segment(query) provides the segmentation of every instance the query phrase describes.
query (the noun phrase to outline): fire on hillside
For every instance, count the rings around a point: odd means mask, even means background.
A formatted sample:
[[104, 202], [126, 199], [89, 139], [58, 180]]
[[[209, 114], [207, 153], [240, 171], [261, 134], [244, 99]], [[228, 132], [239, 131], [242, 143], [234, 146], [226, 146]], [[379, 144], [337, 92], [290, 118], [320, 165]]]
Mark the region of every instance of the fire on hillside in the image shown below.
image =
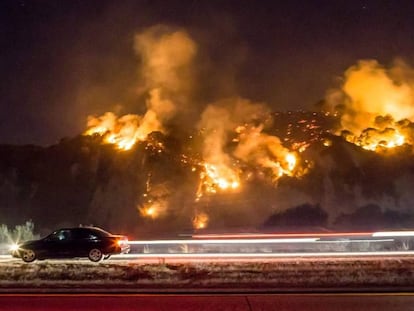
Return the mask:
[[[412, 70], [402, 66], [386, 69], [374, 61], [362, 61], [346, 71], [344, 82], [340, 87], [329, 92], [319, 112], [271, 113], [265, 104], [257, 103], [238, 97], [229, 98], [206, 105], [197, 122], [187, 125], [187, 132], [197, 132], [196, 138], [190, 135], [191, 140], [198, 140], [197, 147], [181, 154], [181, 162], [198, 175], [199, 182], [193, 197], [194, 202], [222, 193], [238, 193], [243, 191], [244, 183], [259, 176], [276, 187], [280, 178], [300, 178], [309, 172], [313, 164], [305, 153], [311, 145], [331, 146], [329, 135], [337, 135], [366, 150], [380, 153], [404, 145], [413, 145], [414, 127], [413, 85], [401, 71]], [[161, 154], [167, 151], [162, 141], [148, 140], [150, 133], [159, 132], [173, 136], [168, 122], [180, 114], [181, 105], [187, 101], [189, 96], [191, 68], [197, 46], [185, 31], [154, 31], [150, 30], [136, 37], [135, 48], [143, 60], [143, 74], [147, 91], [146, 110], [142, 115], [130, 114], [119, 116], [112, 112], [107, 112], [101, 116], [89, 116], [85, 135], [100, 135], [103, 143], [111, 144], [122, 152], [127, 152], [140, 144], [145, 144], [146, 149]], [[153, 219], [160, 217], [168, 208], [168, 192], [155, 199], [150, 195], [152, 186], [149, 177], [145, 204], [139, 208], [141, 215]], [[193, 224], [195, 228], [205, 228], [208, 224], [208, 213], [195, 211]]]

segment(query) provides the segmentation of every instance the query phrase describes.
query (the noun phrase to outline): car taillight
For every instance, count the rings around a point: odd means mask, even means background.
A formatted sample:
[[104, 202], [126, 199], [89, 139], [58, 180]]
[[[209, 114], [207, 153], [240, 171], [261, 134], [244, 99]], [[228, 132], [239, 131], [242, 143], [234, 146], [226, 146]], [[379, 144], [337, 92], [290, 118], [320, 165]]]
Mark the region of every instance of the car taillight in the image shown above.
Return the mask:
[[128, 239], [126, 238], [122, 238], [124, 239], [117, 240], [117, 244], [120, 246], [123, 246], [128, 244]]

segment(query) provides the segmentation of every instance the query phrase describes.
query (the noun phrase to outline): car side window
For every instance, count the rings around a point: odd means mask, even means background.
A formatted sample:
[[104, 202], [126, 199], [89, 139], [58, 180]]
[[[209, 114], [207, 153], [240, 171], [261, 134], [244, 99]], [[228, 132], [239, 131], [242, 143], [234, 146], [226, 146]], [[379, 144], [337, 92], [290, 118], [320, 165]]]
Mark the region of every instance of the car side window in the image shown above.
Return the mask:
[[74, 239], [89, 240], [94, 240], [98, 239], [98, 237], [95, 233], [90, 231], [91, 230], [83, 229], [77, 229], [73, 231]]
[[98, 238], [99, 237], [95, 234], [91, 233], [90, 232], [88, 238], [91, 240], [97, 240]]
[[56, 240], [62, 241], [65, 240], [69, 240], [71, 239], [71, 235], [69, 230], [61, 230], [56, 233]]

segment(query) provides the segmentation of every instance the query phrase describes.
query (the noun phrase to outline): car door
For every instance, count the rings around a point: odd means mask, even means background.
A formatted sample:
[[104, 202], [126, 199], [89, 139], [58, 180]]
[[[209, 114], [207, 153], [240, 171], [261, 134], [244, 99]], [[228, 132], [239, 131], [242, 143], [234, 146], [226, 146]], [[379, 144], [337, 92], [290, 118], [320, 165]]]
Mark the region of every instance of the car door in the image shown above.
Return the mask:
[[77, 228], [73, 230], [73, 242], [72, 249], [75, 254], [76, 257], [82, 257], [87, 256], [88, 253], [90, 248], [89, 245], [89, 232], [87, 229], [83, 228]]
[[57, 230], [56, 237], [55, 247], [56, 251], [56, 256], [60, 258], [68, 258], [72, 257], [73, 242], [71, 230], [69, 229], [62, 229], [58, 231]]
[[63, 241], [65, 236], [63, 230], [59, 230], [54, 232], [42, 240], [42, 256], [46, 258], [59, 258], [63, 257], [64, 253], [64, 245]]

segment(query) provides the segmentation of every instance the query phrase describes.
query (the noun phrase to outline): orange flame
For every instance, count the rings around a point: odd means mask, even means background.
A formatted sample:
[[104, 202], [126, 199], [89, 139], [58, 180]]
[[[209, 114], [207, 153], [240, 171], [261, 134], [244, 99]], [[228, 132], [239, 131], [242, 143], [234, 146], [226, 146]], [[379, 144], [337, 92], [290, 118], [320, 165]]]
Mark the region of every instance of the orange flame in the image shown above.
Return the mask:
[[209, 219], [208, 215], [204, 213], [200, 213], [196, 215], [193, 220], [193, 227], [196, 229], [204, 229], [207, 227]]
[[394, 148], [398, 146], [402, 146], [405, 142], [405, 137], [398, 132], [399, 131], [388, 129], [390, 130], [381, 131], [369, 130], [362, 134], [355, 142], [358, 145], [367, 150], [375, 151], [381, 148]]
[[214, 194], [218, 191], [222, 191], [235, 190], [240, 187], [240, 178], [236, 171], [222, 164], [215, 165], [208, 163], [202, 163], [203, 170], [200, 174], [200, 182], [196, 197], [197, 200], [202, 197], [205, 193]]
[[292, 173], [296, 166], [297, 161], [296, 156], [292, 153], [288, 153], [285, 158], [285, 160], [287, 163], [287, 172], [290, 174], [288, 175], [292, 174]]
[[139, 211], [142, 216], [148, 218], [154, 219], [158, 218], [165, 209], [165, 207], [162, 203], [162, 202], [157, 201], [155, 202], [149, 201], [148, 203], [144, 204], [144, 206], [138, 208]]
[[88, 128], [85, 133], [85, 135], [98, 135], [103, 136], [103, 142], [116, 145], [120, 150], [128, 150], [132, 148], [136, 142], [145, 140], [150, 131], [143, 129], [140, 123], [141, 123], [141, 118], [137, 115], [125, 115], [118, 118], [113, 112], [108, 112], [99, 117], [90, 116], [88, 119]]
[[365, 60], [359, 62], [346, 71], [344, 82], [340, 89], [333, 90], [327, 94], [326, 107], [329, 112], [339, 113], [341, 122], [341, 131], [346, 140], [367, 150], [376, 151], [393, 148], [412, 143], [412, 138], [404, 134], [404, 128], [414, 120], [413, 91], [414, 86], [411, 79], [412, 70], [408, 65], [398, 61], [389, 69], [382, 66], [375, 60]]

